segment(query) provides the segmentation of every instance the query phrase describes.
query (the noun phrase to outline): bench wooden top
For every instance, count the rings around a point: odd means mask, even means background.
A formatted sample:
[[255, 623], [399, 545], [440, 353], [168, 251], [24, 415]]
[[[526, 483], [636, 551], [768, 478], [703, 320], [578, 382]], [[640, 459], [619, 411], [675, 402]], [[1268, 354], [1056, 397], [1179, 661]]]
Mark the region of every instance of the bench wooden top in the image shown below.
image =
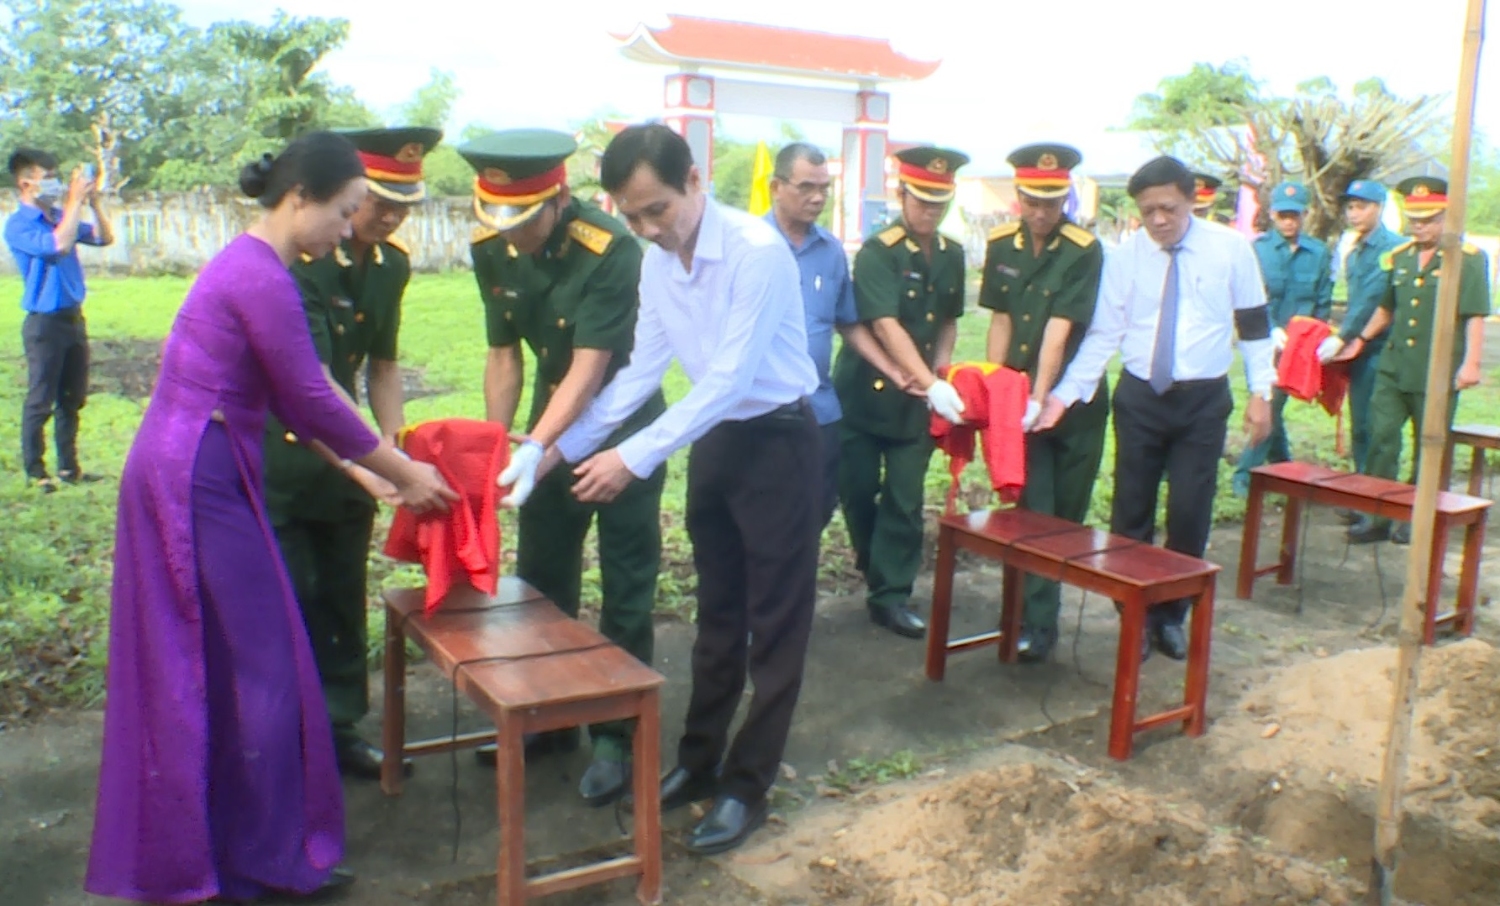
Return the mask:
[[[1416, 490], [1414, 486], [1390, 479], [1339, 471], [1307, 463], [1286, 462], [1260, 466], [1252, 470], [1252, 475], [1259, 474], [1281, 485], [1302, 485], [1312, 489], [1329, 491], [1408, 510], [1414, 506]], [[1488, 509], [1493, 504], [1489, 499], [1441, 490], [1437, 496], [1436, 511], [1447, 516], [1460, 516]]]
[[453, 589], [430, 617], [422, 613], [425, 591], [421, 588], [388, 590], [383, 596], [388, 606], [387, 619], [400, 620], [403, 633], [414, 640], [444, 674], [503, 708], [525, 708], [655, 688], [664, 683], [664, 677], [609, 641], [595, 629], [567, 616], [537, 591], [518, 578], [501, 578], [495, 596], [487, 596], [466, 586]]
[[1500, 449], [1500, 427], [1483, 425], [1465, 425], [1451, 427], [1450, 436], [1451, 441], [1491, 449]]
[[941, 517], [941, 521], [963, 532], [1005, 545], [1059, 565], [1064, 569], [1063, 580], [1068, 581], [1068, 572], [1084, 573], [1136, 588], [1146, 588], [1177, 581], [1213, 575], [1221, 569], [1218, 565], [1147, 543], [1087, 527], [1053, 516], [1016, 508]]

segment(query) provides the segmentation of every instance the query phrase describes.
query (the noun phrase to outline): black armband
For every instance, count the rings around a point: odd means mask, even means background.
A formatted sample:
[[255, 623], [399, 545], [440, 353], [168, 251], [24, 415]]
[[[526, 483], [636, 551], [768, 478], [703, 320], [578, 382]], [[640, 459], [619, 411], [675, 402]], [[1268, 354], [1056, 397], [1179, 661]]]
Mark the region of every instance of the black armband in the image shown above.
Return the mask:
[[1271, 334], [1271, 327], [1267, 305], [1257, 307], [1234, 310], [1234, 317], [1237, 335], [1241, 341], [1251, 341], [1267, 339]]

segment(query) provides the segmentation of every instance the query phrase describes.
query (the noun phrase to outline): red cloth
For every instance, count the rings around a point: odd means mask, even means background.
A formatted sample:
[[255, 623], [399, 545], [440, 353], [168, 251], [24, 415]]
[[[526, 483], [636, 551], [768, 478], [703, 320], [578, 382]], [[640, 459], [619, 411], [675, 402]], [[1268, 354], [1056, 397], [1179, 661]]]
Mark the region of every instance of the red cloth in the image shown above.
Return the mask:
[[1025, 439], [1021, 424], [1030, 392], [1029, 378], [1026, 373], [988, 363], [957, 363], [945, 370], [939, 375], [952, 384], [964, 403], [964, 424], [954, 425], [933, 412], [930, 422], [930, 432], [938, 448], [948, 455], [951, 481], [946, 510], [953, 511], [962, 471], [974, 458], [976, 432], [981, 438], [984, 458], [993, 488], [1004, 503], [1015, 503], [1025, 483]]
[[450, 504], [449, 511], [418, 515], [403, 507], [396, 512], [384, 552], [389, 558], [422, 564], [427, 579], [423, 613], [431, 614], [458, 580], [463, 581], [482, 593], [495, 594], [499, 572], [498, 477], [509, 461], [509, 432], [500, 424], [462, 419], [442, 419], [418, 424], [401, 431], [400, 446], [415, 460], [433, 464], [462, 499]]
[[1343, 437], [1341, 426], [1341, 412], [1349, 385], [1349, 376], [1346, 364], [1319, 363], [1317, 353], [1319, 345], [1333, 333], [1327, 322], [1297, 315], [1291, 319], [1287, 327], [1287, 344], [1280, 357], [1277, 367], [1277, 385], [1290, 396], [1305, 401], [1318, 401], [1328, 414], [1335, 416], [1340, 424], [1336, 428], [1339, 450], [1342, 454]]

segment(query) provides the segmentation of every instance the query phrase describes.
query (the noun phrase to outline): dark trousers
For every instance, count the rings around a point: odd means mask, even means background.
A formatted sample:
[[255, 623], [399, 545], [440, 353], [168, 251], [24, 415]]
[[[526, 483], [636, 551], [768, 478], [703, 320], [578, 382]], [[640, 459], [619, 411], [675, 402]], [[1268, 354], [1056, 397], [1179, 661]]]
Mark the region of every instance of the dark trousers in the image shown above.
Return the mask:
[[88, 386], [88, 346], [85, 323], [81, 312], [75, 308], [64, 312], [49, 314], [30, 313], [25, 318], [22, 329], [23, 346], [28, 366], [28, 389], [22, 413], [22, 459], [26, 474], [32, 478], [46, 478], [44, 428], [49, 418], [55, 418], [54, 435], [59, 471], [77, 473], [79, 469], [77, 454], [78, 413], [85, 405]]
[[[692, 690], [679, 751], [679, 765], [696, 774], [711, 772], [724, 759], [722, 792], [752, 804], [761, 802], [777, 776], [800, 689], [815, 603], [818, 549], [821, 453], [818, 427], [805, 404], [743, 422], [722, 422], [694, 444], [689, 458], [686, 520], [698, 576], [698, 632], [692, 655]], [[728, 732], [745, 686], [747, 673], [755, 689], [744, 721], [725, 755]]]
[[374, 511], [329, 520], [277, 519], [273, 526], [279, 547], [293, 585], [314, 654], [329, 715], [337, 739], [345, 743], [355, 739], [355, 725], [368, 713], [367, 570], [374, 516]]
[[819, 427], [823, 461], [821, 477], [822, 481], [822, 491], [820, 501], [820, 526], [826, 529], [838, 507], [839, 495], [840, 436], [840, 423], [836, 421]]
[[[1394, 375], [1377, 371], [1370, 406], [1371, 419], [1370, 444], [1367, 455], [1365, 474], [1394, 480], [1398, 478], [1403, 442], [1409, 424], [1412, 438], [1409, 483], [1414, 484], [1420, 463], [1420, 432], [1425, 410], [1425, 392], [1402, 391]], [[1450, 395], [1447, 423], [1451, 429], [1459, 395], [1455, 392]], [[1374, 517], [1375, 526], [1389, 526], [1390, 520], [1384, 517]]]
[[865, 575], [868, 607], [890, 609], [907, 606], [922, 562], [924, 523], [923, 503], [926, 472], [935, 445], [929, 435], [907, 440], [888, 439], [846, 427], [840, 433], [839, 494], [858, 570]]
[[[646, 478], [634, 481], [613, 501], [603, 506], [582, 503], [571, 493], [576, 480], [570, 469], [554, 469], [540, 481], [519, 514], [518, 575], [550, 599], [569, 617], [577, 617], [581, 598], [584, 544], [591, 525], [595, 525], [602, 597], [599, 620], [600, 633], [647, 665], [652, 664], [654, 641], [653, 615], [661, 555], [660, 501], [666, 475], [665, 465]], [[634, 723], [617, 721], [589, 727], [595, 757], [616, 760], [629, 760]]]
[[[1227, 379], [1180, 382], [1159, 397], [1146, 382], [1123, 371], [1115, 393], [1113, 409], [1116, 456], [1111, 532], [1138, 540], [1153, 542], [1160, 484], [1164, 475], [1168, 486], [1165, 548], [1195, 557], [1203, 557], [1212, 525], [1218, 467], [1225, 445], [1225, 430], [1234, 404]], [[1183, 622], [1189, 602], [1181, 601], [1151, 609], [1152, 626]]]

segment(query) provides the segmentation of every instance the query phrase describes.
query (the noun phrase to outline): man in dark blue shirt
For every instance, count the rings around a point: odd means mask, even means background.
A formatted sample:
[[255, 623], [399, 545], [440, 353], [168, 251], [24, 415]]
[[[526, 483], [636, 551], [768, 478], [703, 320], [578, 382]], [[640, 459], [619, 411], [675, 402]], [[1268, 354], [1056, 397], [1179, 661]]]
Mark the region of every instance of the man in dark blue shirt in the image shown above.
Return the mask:
[[[57, 178], [57, 160], [51, 153], [23, 147], [12, 154], [7, 165], [17, 187], [20, 205], [5, 223], [5, 242], [15, 259], [23, 282], [22, 307], [27, 313], [21, 334], [28, 365], [28, 389], [22, 416], [22, 459], [28, 479], [47, 494], [57, 489], [45, 465], [43, 431], [49, 417], [55, 416], [54, 434], [59, 478], [70, 484], [93, 479], [80, 469], [77, 454], [78, 413], [85, 403], [88, 385], [88, 344], [82, 309], [85, 293], [83, 272], [75, 250], [78, 243], [105, 247], [113, 242], [113, 231], [98, 198], [94, 181], [77, 168], [66, 188]], [[92, 208], [95, 224], [82, 222], [83, 206]]]

